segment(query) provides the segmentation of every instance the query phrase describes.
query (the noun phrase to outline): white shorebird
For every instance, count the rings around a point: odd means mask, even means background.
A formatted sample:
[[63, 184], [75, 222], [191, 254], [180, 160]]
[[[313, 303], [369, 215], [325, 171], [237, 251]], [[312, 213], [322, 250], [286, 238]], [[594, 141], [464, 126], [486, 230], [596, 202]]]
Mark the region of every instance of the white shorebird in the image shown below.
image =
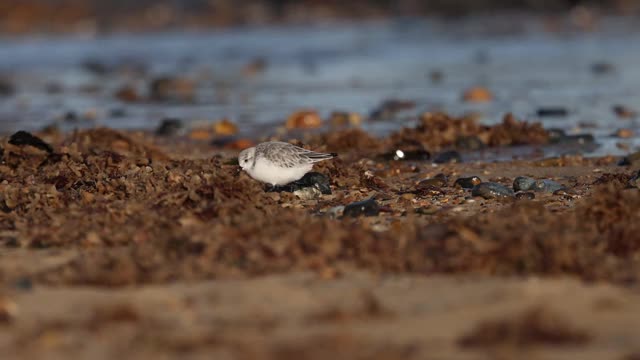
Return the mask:
[[338, 155], [335, 153], [322, 153], [309, 150], [284, 142], [265, 142], [244, 150], [239, 154], [238, 161], [241, 168], [245, 171], [253, 178], [262, 182], [275, 186], [285, 185], [300, 179], [312, 169], [314, 163], [333, 158]]

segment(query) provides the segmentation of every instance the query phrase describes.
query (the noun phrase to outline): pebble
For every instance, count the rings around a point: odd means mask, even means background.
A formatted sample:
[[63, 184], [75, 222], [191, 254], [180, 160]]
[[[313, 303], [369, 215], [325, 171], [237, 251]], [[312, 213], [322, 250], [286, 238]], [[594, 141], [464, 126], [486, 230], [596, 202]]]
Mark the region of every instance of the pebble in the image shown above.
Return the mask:
[[513, 186], [513, 190], [517, 192], [519, 191], [523, 191], [532, 190], [533, 188], [536, 184], [536, 180], [532, 178], [523, 176], [519, 176], [514, 179]]
[[415, 199], [415, 195], [411, 193], [405, 193], [400, 196], [402, 199], [409, 200], [411, 201]]
[[322, 196], [322, 193], [317, 187], [314, 186], [310, 187], [306, 187], [293, 191], [293, 194], [297, 196], [299, 198], [303, 200], [312, 200], [318, 198]]
[[347, 217], [370, 216], [377, 216], [380, 211], [380, 207], [378, 203], [372, 198], [366, 200], [349, 204], [344, 207], [343, 216]]
[[337, 218], [343, 215], [345, 207], [346, 206], [341, 205], [330, 208], [326, 212], [326, 214], [331, 218]]
[[493, 100], [493, 96], [491, 92], [487, 88], [481, 87], [474, 87], [465, 91], [462, 96], [462, 100], [466, 102], [489, 102]]
[[159, 126], [155, 129], [155, 134], [159, 136], [172, 136], [177, 135], [179, 131], [183, 128], [183, 124], [182, 120], [175, 118], [167, 118], [163, 119]]
[[454, 185], [465, 189], [471, 189], [475, 186], [481, 183], [483, 181], [477, 176], [473, 176], [469, 177], [459, 178], [455, 181]]
[[631, 153], [621, 159], [618, 163], [619, 166], [627, 166], [632, 165], [636, 163], [640, 160], [640, 151], [632, 153]]
[[592, 134], [588, 134], [567, 135], [563, 130], [557, 129], [553, 129], [549, 131], [549, 139], [550, 143], [555, 144], [563, 144], [570, 145], [575, 144], [580, 145], [591, 144], [595, 143], [595, 139]]
[[513, 187], [514, 191], [518, 192], [531, 190], [539, 192], [548, 192], [552, 193], [555, 191], [566, 188], [562, 185], [555, 181], [547, 179], [537, 181], [532, 178], [523, 176], [519, 176], [514, 180]]
[[7, 97], [13, 95], [16, 91], [14, 86], [12, 83], [5, 79], [0, 79], [0, 96]]
[[23, 291], [28, 291], [32, 290], [34, 286], [33, 282], [30, 278], [24, 277], [22, 277], [13, 282], [12, 286], [16, 289]]
[[196, 85], [193, 81], [184, 78], [164, 77], [160, 77], [151, 81], [149, 88], [149, 92], [151, 100], [158, 101], [172, 101], [189, 102], [193, 101], [195, 97]]
[[542, 117], [564, 117], [568, 115], [568, 111], [566, 108], [560, 107], [547, 107], [543, 108], [539, 108], [536, 112], [537, 116]]
[[237, 127], [234, 123], [227, 119], [222, 119], [222, 120], [215, 123], [213, 127], [214, 127], [214, 131], [217, 135], [230, 136], [235, 134], [239, 131]]
[[634, 130], [624, 128], [616, 131], [614, 135], [615, 136], [619, 138], [623, 138], [624, 139], [633, 137], [635, 135], [633, 131]]
[[20, 146], [31, 146], [45, 151], [50, 154], [53, 153], [53, 149], [50, 145], [39, 138], [26, 131], [18, 131], [11, 136], [8, 142], [13, 145]]
[[595, 137], [591, 134], [578, 134], [576, 135], [569, 135], [565, 136], [562, 140], [563, 143], [571, 143], [584, 144], [588, 144], [595, 143]]
[[516, 195], [515, 195], [517, 199], [522, 199], [531, 200], [535, 199], [535, 194], [532, 192], [524, 191], [523, 191], [516, 193]]
[[614, 105], [612, 109], [615, 114], [620, 118], [624, 119], [628, 119], [635, 118], [638, 114], [637, 112], [623, 105]]
[[591, 72], [597, 75], [602, 75], [611, 73], [615, 71], [615, 67], [613, 64], [605, 62], [598, 62], [591, 65]]
[[391, 100], [386, 100], [375, 109], [370, 115], [371, 120], [387, 120], [391, 119], [398, 113], [404, 111], [409, 110], [414, 108], [416, 104], [412, 101], [405, 100], [389, 99]]
[[561, 142], [563, 138], [567, 136], [566, 132], [562, 129], [554, 128], [548, 128], [547, 131], [549, 138], [549, 142], [552, 143], [557, 143]]
[[18, 307], [16, 303], [6, 297], [2, 297], [0, 300], [0, 323], [8, 323], [12, 321], [18, 314]]
[[329, 121], [332, 127], [337, 127], [356, 126], [360, 126], [362, 122], [362, 118], [360, 114], [353, 112], [349, 112], [335, 111], [330, 114]]
[[242, 71], [245, 76], [252, 77], [264, 72], [267, 68], [268, 64], [265, 58], [260, 57], [256, 57], [249, 62], [243, 67]]
[[552, 193], [559, 190], [565, 189], [566, 188], [562, 185], [552, 180], [545, 179], [536, 182], [534, 188], [533, 186], [533, 190], [541, 192], [548, 192]]
[[127, 85], [126, 85], [116, 91], [114, 95], [116, 98], [124, 102], [136, 102], [140, 100], [141, 98], [140, 96], [134, 87]]
[[317, 128], [322, 125], [322, 120], [319, 115], [317, 111], [313, 110], [300, 110], [295, 112], [288, 117], [285, 125], [287, 129], [306, 129]]
[[433, 162], [437, 164], [452, 163], [458, 163], [463, 161], [459, 152], [454, 150], [449, 150], [451, 151], [445, 151], [440, 153], [436, 155], [433, 161]]
[[559, 189], [553, 192], [553, 195], [560, 196], [564, 197], [563, 198], [571, 200], [579, 196], [576, 194], [575, 193], [563, 188], [564, 189]]
[[[309, 172], [300, 179], [289, 184], [273, 187], [269, 191], [281, 192], [282, 191], [295, 193], [296, 191], [300, 191], [306, 188], [313, 188], [316, 190], [307, 190], [300, 192], [300, 195], [305, 196], [306, 199], [316, 198], [322, 194], [330, 195], [331, 193], [330, 180], [328, 176], [317, 172]], [[306, 196], [313, 196], [314, 197], [308, 197]]]
[[482, 197], [486, 199], [507, 198], [514, 196], [514, 192], [509, 188], [503, 185], [497, 183], [489, 182], [485, 182], [477, 185], [472, 189], [472, 196], [477, 196]]
[[431, 186], [442, 187], [447, 186], [447, 178], [444, 174], [440, 173], [441, 174], [438, 174], [432, 178], [427, 179], [423, 180], [418, 183], [418, 186], [425, 186], [429, 185]]
[[116, 118], [121, 118], [126, 116], [126, 110], [123, 108], [114, 108], [110, 110], [108, 115], [111, 117]]

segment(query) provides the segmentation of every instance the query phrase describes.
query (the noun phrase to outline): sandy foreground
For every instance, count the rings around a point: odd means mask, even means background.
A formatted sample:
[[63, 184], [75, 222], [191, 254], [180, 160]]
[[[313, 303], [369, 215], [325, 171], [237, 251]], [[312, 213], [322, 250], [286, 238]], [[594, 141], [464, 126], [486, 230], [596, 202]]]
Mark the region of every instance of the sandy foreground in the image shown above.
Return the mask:
[[526, 279], [486, 277], [388, 275], [378, 276], [353, 271], [337, 279], [327, 280], [308, 273], [265, 276], [249, 280], [229, 280], [120, 289], [116, 290], [81, 287], [42, 287], [10, 296], [20, 310], [14, 320], [3, 326], [1, 338], [3, 353], [23, 358], [95, 358], [99, 359], [128, 358], [302, 358], [451, 359], [503, 358], [622, 359], [638, 351], [639, 299], [637, 292], [604, 284], [587, 285], [573, 279]]
[[[475, 359], [484, 358], [633, 359], [639, 356], [640, 297], [637, 291], [640, 272], [640, 196], [633, 180], [634, 166], [618, 166], [616, 158], [587, 158], [577, 155], [505, 162], [469, 161], [432, 164], [432, 160], [391, 160], [387, 155], [399, 146], [411, 153], [410, 144], [423, 143], [436, 150], [450, 148], [449, 133], [471, 132], [490, 147], [545, 143], [547, 134], [543, 129], [512, 121], [492, 127], [471, 128], [462, 120], [425, 119], [420, 125], [377, 140], [356, 129], [305, 138], [304, 147], [341, 152], [337, 159], [318, 165], [315, 170], [330, 177], [332, 194], [269, 192], [232, 164], [238, 150], [233, 143], [213, 145], [107, 129], [93, 129], [64, 134], [42, 132], [37, 140], [24, 135], [3, 138], [0, 171], [0, 281], [0, 348], [7, 358], [99, 358], [360, 359]], [[562, 191], [525, 191], [526, 195], [484, 198], [455, 184], [457, 178], [472, 176], [510, 188], [518, 175], [562, 184]], [[374, 198], [378, 209], [362, 216], [342, 216], [343, 205]]]

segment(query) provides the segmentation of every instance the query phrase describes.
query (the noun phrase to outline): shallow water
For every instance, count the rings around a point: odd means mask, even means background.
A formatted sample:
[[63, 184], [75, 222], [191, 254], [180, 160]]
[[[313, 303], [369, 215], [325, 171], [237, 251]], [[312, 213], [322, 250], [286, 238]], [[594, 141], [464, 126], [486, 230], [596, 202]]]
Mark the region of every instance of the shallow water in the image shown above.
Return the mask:
[[[444, 110], [454, 115], [475, 112], [488, 124], [500, 121], [504, 113], [513, 112], [517, 117], [532, 121], [542, 121], [545, 127], [562, 128], [571, 133], [593, 133], [600, 145], [590, 155], [619, 154], [628, 153], [615, 145], [621, 141], [632, 149], [640, 144], [640, 138], [620, 139], [610, 136], [618, 128], [638, 129], [638, 121], [618, 119], [611, 108], [618, 103], [640, 110], [640, 46], [640, 35], [630, 19], [604, 18], [599, 31], [553, 33], [542, 31], [539, 22], [532, 19], [500, 19], [486, 17], [451, 23], [435, 20], [420, 21], [408, 19], [378, 23], [326, 25], [310, 27], [254, 28], [222, 31], [128, 35], [120, 34], [98, 37], [58, 37], [4, 38], [0, 40], [0, 72], [17, 86], [17, 94], [0, 99], [0, 132], [6, 133], [21, 129], [35, 130], [54, 123], [64, 129], [102, 125], [120, 128], [153, 129], [165, 117], [177, 117], [187, 121], [209, 121], [227, 117], [238, 123], [243, 133], [273, 132], [292, 111], [301, 108], [315, 108], [324, 116], [335, 110], [353, 111], [368, 115], [385, 99], [415, 100], [415, 108], [398, 114], [390, 121], [364, 123], [365, 129], [381, 134], [405, 125], [411, 126], [416, 115], [425, 111]], [[130, 82], [145, 92], [150, 78], [166, 74], [196, 78], [198, 90], [193, 103], [123, 103], [113, 96], [114, 90]], [[491, 103], [473, 104], [461, 102], [462, 90], [475, 85], [486, 86], [497, 98]], [[243, 76], [242, 69], [250, 61], [259, 57], [267, 61], [267, 70], [254, 76]], [[103, 74], [90, 73], [81, 65], [88, 60], [94, 60], [120, 70]], [[538, 118], [536, 110], [541, 107], [562, 107], [568, 109], [568, 116]], [[614, 70], [597, 74], [591, 69], [594, 63], [610, 64]], [[434, 71], [442, 73], [442, 81], [435, 81], [428, 75]], [[76, 119], [64, 120], [64, 115], [70, 112], [81, 114]], [[61, 91], [54, 93], [46, 92], [55, 83]]]

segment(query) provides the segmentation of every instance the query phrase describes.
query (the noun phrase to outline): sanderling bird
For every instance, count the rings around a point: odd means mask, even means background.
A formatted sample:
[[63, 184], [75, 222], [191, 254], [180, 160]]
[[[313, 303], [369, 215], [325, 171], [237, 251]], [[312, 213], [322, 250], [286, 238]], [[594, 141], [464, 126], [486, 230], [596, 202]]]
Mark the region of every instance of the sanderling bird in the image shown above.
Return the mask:
[[284, 142], [276, 142], [275, 141], [261, 143], [253, 147], [241, 151], [238, 158], [239, 166], [253, 178], [262, 182], [269, 184], [274, 187], [288, 184], [300, 179], [312, 169], [314, 163], [333, 158], [338, 155], [335, 153], [322, 153], [309, 150]]

